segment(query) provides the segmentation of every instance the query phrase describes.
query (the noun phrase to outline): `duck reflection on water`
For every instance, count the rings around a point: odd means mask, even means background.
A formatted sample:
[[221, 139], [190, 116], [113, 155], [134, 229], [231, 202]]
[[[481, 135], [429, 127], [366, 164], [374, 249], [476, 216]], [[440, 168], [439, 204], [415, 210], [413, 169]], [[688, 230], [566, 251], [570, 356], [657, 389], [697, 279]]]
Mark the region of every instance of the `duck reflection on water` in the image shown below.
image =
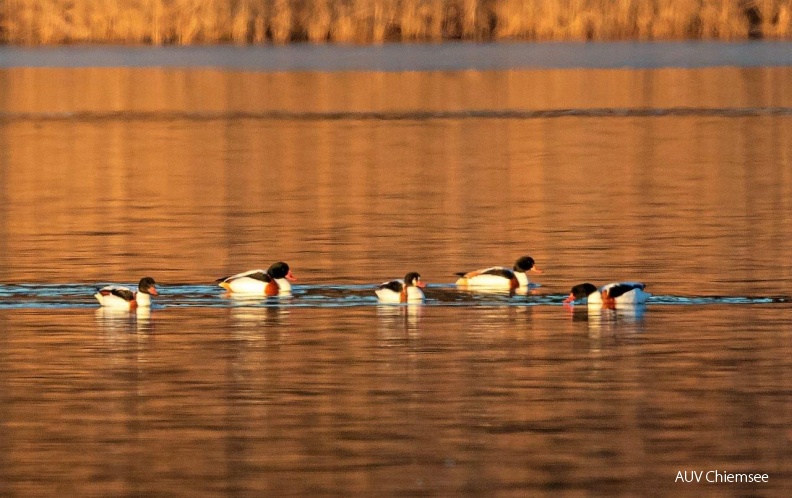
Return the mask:
[[235, 325], [239, 327], [272, 326], [278, 326], [283, 325], [285, 319], [289, 316], [290, 312], [288, 306], [274, 305], [261, 306], [261, 298], [246, 299], [236, 296], [233, 297], [236, 305], [230, 308], [230, 313]]
[[151, 307], [139, 307], [133, 310], [128, 310], [119, 308], [107, 307], [102, 306], [96, 309], [95, 314], [96, 320], [102, 329], [108, 332], [148, 332], [152, 331]]
[[378, 304], [376, 307], [380, 333], [386, 336], [390, 336], [395, 331], [406, 331], [412, 333], [417, 333], [420, 329], [421, 318], [424, 311], [422, 304], [414, 303], [399, 305]]
[[603, 334], [617, 336], [621, 336], [640, 333], [643, 328], [643, 322], [647, 307], [643, 303], [633, 305], [622, 305], [616, 308], [604, 308], [581, 306], [582, 307], [567, 308], [573, 322], [586, 322], [589, 335], [593, 338], [600, 338]]

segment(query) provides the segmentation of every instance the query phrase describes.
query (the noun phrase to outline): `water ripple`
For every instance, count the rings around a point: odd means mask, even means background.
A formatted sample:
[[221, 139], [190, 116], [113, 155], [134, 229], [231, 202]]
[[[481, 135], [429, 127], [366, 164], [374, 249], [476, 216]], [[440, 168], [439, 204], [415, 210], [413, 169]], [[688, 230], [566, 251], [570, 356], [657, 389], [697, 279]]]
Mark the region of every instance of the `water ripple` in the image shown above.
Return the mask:
[[309, 121], [422, 121], [442, 119], [514, 119], [523, 120], [571, 117], [586, 118], [630, 117], [712, 117], [733, 118], [767, 116], [792, 116], [792, 107], [781, 106], [771, 107], [698, 107], [636, 108], [576, 108], [554, 109], [474, 109], [425, 111], [421, 110], [395, 111], [296, 111], [275, 110], [255, 111], [84, 111], [72, 112], [0, 112], [0, 121], [173, 121], [179, 120], [200, 121], [256, 120]]
[[[154, 308], [181, 307], [318, 307], [334, 308], [379, 305], [372, 285], [298, 285], [293, 288], [293, 295], [286, 297], [270, 298], [230, 295], [213, 285], [199, 285], [181, 284], [160, 287], [160, 294], [155, 300]], [[0, 308], [29, 308], [33, 309], [97, 307], [93, 292], [104, 284], [91, 285], [83, 284], [15, 284], [11, 285], [0, 285]], [[441, 284], [430, 284], [426, 290], [426, 305], [455, 306], [560, 306], [568, 294], [541, 294], [535, 289], [528, 294], [482, 293], [457, 290], [453, 285]], [[791, 299], [787, 296], [690, 296], [656, 295], [649, 298], [648, 305], [746, 305], [788, 303]]]

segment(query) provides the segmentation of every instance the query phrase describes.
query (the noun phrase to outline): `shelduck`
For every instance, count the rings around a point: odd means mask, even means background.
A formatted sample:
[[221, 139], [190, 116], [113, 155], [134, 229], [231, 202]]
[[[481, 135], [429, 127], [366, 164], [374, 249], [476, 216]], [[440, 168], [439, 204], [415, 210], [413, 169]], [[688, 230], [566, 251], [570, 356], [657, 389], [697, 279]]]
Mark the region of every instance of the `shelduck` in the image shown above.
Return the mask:
[[523, 256], [516, 261], [512, 269], [500, 266], [495, 266], [465, 273], [464, 271], [455, 274], [461, 277], [455, 282], [458, 287], [474, 290], [488, 290], [515, 291], [519, 288], [526, 289], [529, 287], [529, 283], [528, 272], [541, 273], [543, 272], [536, 266], [533, 258], [529, 256]]
[[287, 263], [283, 262], [278, 262], [271, 265], [267, 270], [257, 269], [222, 278], [216, 280], [219, 286], [230, 292], [241, 294], [262, 295], [266, 296], [289, 295], [291, 292], [291, 286], [290, 282], [297, 280], [292, 273]]
[[644, 291], [645, 287], [645, 283], [633, 282], [619, 282], [607, 284], [599, 288], [590, 283], [585, 283], [577, 285], [572, 288], [568, 297], [564, 300], [564, 304], [570, 305], [576, 302], [584, 303], [591, 307], [614, 308], [618, 305], [633, 305], [646, 303], [651, 294]]
[[116, 309], [125, 309], [132, 310], [138, 307], [151, 307], [151, 296], [157, 296], [158, 292], [156, 288], [156, 283], [154, 279], [150, 277], [145, 277], [140, 280], [137, 292], [125, 286], [118, 286], [110, 285], [97, 290], [95, 297], [101, 306]]
[[380, 284], [375, 291], [378, 298], [381, 303], [415, 303], [424, 301], [425, 295], [421, 289], [426, 286], [421, 280], [420, 274], [416, 272], [410, 272], [404, 278], [404, 280], [393, 280]]

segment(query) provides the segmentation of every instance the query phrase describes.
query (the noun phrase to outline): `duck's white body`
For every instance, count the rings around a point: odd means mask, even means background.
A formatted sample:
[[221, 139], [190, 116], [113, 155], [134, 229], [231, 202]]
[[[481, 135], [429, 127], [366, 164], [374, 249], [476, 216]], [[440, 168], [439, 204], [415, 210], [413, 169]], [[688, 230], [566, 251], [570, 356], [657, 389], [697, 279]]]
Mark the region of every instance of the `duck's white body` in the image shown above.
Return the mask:
[[527, 272], [543, 273], [535, 265], [534, 259], [529, 256], [523, 256], [517, 260], [511, 269], [501, 266], [494, 266], [465, 273], [456, 273], [461, 276], [456, 283], [458, 287], [472, 290], [491, 291], [504, 291], [511, 292], [515, 291], [524, 292], [528, 290], [530, 284]]
[[106, 286], [99, 290], [94, 296], [101, 306], [116, 309], [124, 309], [129, 310], [138, 307], [150, 307], [151, 303], [150, 295], [142, 292], [136, 292], [127, 287], [121, 286]]
[[[613, 298], [606, 297], [605, 300], [611, 299], [617, 304], [642, 304], [646, 303], [651, 294], [644, 291], [645, 284], [636, 282], [621, 282], [619, 283], [611, 283], [600, 287], [599, 292], [595, 293], [594, 302], [596, 305], [598, 300], [601, 305], [603, 302], [603, 296], [609, 296], [614, 289], [621, 288], [628, 286], [633, 288]], [[592, 296], [589, 296], [589, 303], [592, 303]]]
[[508, 268], [497, 266], [487, 268], [473, 271], [466, 274], [457, 280], [456, 285], [464, 288], [478, 290], [496, 290], [509, 291], [514, 290], [523, 285], [527, 286], [528, 282], [527, 276], [523, 273], [521, 275], [525, 284], [521, 283], [520, 276]]
[[[255, 269], [227, 277], [219, 285], [231, 292], [241, 294], [253, 294], [261, 296], [266, 294], [266, 288], [269, 283], [259, 278], [254, 278], [253, 275], [264, 275], [268, 271], [261, 269]], [[289, 281], [285, 278], [274, 279], [278, 286], [278, 295], [291, 295], [292, 286]]]
[[405, 291], [398, 292], [389, 287], [397, 283], [404, 287], [404, 281], [395, 280], [397, 281], [384, 282], [380, 287], [375, 290], [376, 295], [381, 303], [400, 303], [409, 302], [413, 303], [420, 302], [424, 302], [425, 296], [422, 290], [415, 286], [407, 286]]
[[522, 289], [528, 289], [530, 285], [530, 282], [528, 277], [526, 273], [524, 272], [514, 272], [519, 284], [519, 288]]

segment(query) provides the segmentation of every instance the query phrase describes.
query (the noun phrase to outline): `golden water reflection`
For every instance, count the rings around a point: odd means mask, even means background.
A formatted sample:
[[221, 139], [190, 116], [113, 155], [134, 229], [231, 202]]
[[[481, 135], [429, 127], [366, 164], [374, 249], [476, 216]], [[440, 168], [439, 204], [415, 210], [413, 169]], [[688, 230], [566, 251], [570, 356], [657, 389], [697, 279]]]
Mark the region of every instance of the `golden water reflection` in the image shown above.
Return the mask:
[[[355, 495], [626, 494], [679, 492], [672, 480], [680, 468], [709, 468], [770, 473], [768, 487], [734, 486], [732, 494], [784, 494], [791, 475], [789, 409], [791, 341], [788, 303], [648, 306], [635, 316], [567, 313], [561, 306], [533, 302], [544, 294], [566, 295], [574, 283], [641, 279], [656, 296], [791, 296], [792, 119], [783, 113], [634, 115], [515, 118], [425, 117], [402, 119], [234, 116], [233, 111], [421, 111], [488, 109], [698, 108], [791, 107], [790, 69], [725, 69], [707, 70], [284, 74], [226, 73], [208, 70], [0, 70], [0, 280], [9, 283], [86, 283], [157, 278], [164, 295], [149, 314], [110, 315], [85, 304], [34, 309], [0, 306], [0, 495]], [[431, 284], [453, 283], [455, 271], [509, 263], [527, 253], [544, 269], [535, 294], [464, 305], [453, 299], [424, 306], [375, 306], [373, 285], [415, 269]], [[172, 283], [212, 283], [217, 277], [287, 260], [302, 284], [372, 284], [373, 292], [348, 290], [354, 306], [323, 306], [317, 287], [281, 305], [221, 298], [187, 306], [166, 292]]]
[[[447, 282], [454, 270], [509, 263], [526, 252], [552, 271], [539, 283], [651, 279], [665, 293], [776, 293], [777, 281], [791, 277], [783, 255], [789, 252], [791, 118], [782, 115], [535, 118], [531, 119], [299, 120], [264, 118], [167, 118], [171, 110], [232, 109], [240, 106], [192, 87], [168, 86], [170, 78], [260, 86], [325, 95], [324, 107], [305, 97], [253, 99], [247, 91], [231, 92], [251, 105], [337, 109], [566, 108], [616, 106], [789, 106], [787, 68], [746, 70], [568, 71], [487, 73], [430, 75], [360, 74], [361, 92], [349, 92], [351, 75], [271, 75], [178, 71], [176, 75], [149, 70], [5, 70], [0, 73], [8, 83], [4, 111], [33, 113], [37, 118], [9, 118], [0, 123], [3, 243], [0, 276], [11, 282], [65, 282], [128, 279], [151, 273], [164, 282], [210, 282], [219, 276], [286, 260], [310, 283], [364, 283], [380, 281], [422, 262], [421, 274], [431, 282]], [[41, 114], [64, 107], [71, 111], [155, 109], [164, 117], [46, 118]], [[423, 100], [410, 103], [388, 88], [400, 78], [416, 79], [436, 90], [404, 93]], [[99, 76], [125, 81], [133, 95], [96, 96]], [[446, 87], [455, 85], [477, 89], [457, 102]], [[367, 90], [385, 100], [345, 101]], [[715, 90], [714, 83], [730, 78], [739, 83]], [[559, 92], [550, 96], [529, 91], [533, 87]], [[523, 99], [503, 96], [509, 87]], [[668, 92], [660, 101], [650, 95]]]

